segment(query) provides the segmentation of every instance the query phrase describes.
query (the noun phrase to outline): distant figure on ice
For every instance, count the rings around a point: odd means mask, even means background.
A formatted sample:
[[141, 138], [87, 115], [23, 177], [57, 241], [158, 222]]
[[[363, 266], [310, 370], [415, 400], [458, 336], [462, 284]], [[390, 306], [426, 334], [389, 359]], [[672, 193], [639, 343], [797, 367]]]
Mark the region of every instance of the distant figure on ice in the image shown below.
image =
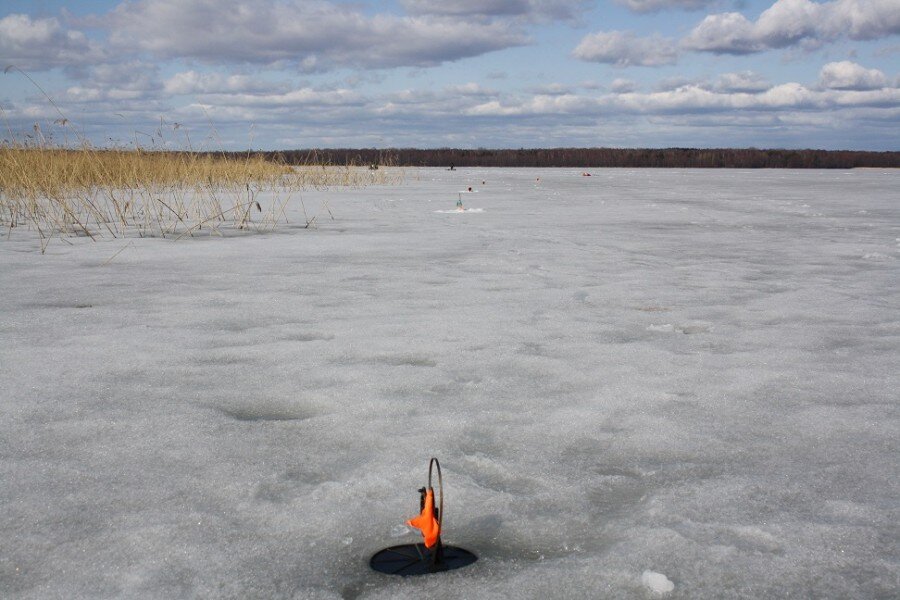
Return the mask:
[[450, 163], [449, 170], [451, 171], [455, 171], [455, 167], [454, 163]]

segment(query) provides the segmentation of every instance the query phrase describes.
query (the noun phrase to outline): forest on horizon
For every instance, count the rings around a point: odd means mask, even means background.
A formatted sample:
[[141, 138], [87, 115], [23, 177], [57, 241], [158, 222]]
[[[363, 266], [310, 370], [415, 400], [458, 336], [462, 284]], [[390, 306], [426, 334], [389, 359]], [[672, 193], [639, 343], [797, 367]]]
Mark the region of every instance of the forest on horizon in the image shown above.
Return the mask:
[[583, 168], [619, 167], [634, 168], [780, 168], [803, 169], [900, 168], [900, 151], [853, 151], [847, 150], [726, 148], [712, 149], [678, 148], [636, 148], [632, 149], [612, 148], [478, 149], [441, 148], [437, 149], [392, 148], [387, 149], [365, 148], [361, 149], [309, 149], [257, 152], [253, 154], [288, 164], [380, 165], [438, 167], [560, 167]]

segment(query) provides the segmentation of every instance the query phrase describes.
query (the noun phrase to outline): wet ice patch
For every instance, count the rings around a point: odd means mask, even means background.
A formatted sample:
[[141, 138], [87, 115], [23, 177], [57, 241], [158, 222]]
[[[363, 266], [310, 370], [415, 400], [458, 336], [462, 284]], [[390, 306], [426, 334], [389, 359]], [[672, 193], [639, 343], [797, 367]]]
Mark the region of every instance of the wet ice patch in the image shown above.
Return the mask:
[[306, 406], [283, 403], [263, 401], [259, 402], [249, 401], [245, 403], [236, 403], [217, 407], [220, 412], [238, 421], [250, 422], [273, 421], [294, 421], [305, 420], [316, 416], [317, 412]]
[[674, 590], [674, 583], [667, 578], [666, 575], [648, 570], [645, 570], [641, 576], [641, 580], [642, 584], [656, 594], [664, 594]]
[[708, 332], [710, 330], [709, 326], [701, 324], [681, 324], [677, 325], [669, 323], [663, 324], [651, 324], [646, 329], [647, 331], [668, 333], [673, 332], [684, 333], [682, 334], [690, 335], [704, 333]]
[[529, 477], [518, 474], [507, 466], [481, 453], [465, 456], [462, 461], [467, 473], [475, 483], [483, 488], [503, 493], [509, 493], [522, 495], [527, 494], [533, 494], [543, 488], [538, 482]]
[[335, 335], [318, 332], [296, 332], [294, 333], [288, 333], [283, 335], [278, 338], [280, 341], [295, 342], [328, 341], [333, 340]]
[[287, 504], [313, 491], [319, 486], [327, 481], [327, 477], [318, 472], [305, 470], [301, 468], [293, 468], [259, 483], [255, 488], [254, 499], [273, 504]]
[[437, 367], [437, 362], [427, 356], [415, 355], [379, 355], [372, 359], [374, 363], [390, 366], [399, 366], [430, 367]]
[[736, 547], [757, 552], [780, 553], [783, 551], [783, 546], [779, 539], [770, 533], [758, 527], [750, 526], [736, 526], [729, 528], [734, 537], [732, 542]]
[[670, 307], [655, 305], [649, 305], [645, 306], [640, 306], [636, 309], [643, 312], [652, 312], [650, 313], [659, 312], [666, 312], [672, 309], [668, 308]]

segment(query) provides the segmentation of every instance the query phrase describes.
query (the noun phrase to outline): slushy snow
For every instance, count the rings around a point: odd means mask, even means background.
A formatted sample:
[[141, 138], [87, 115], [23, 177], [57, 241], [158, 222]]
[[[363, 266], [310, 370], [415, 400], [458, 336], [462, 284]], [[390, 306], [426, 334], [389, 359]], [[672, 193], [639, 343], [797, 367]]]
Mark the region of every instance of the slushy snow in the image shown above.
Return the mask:
[[[335, 219], [323, 212], [308, 230], [299, 201], [288, 205], [289, 222], [266, 234], [223, 230], [224, 237], [53, 240], [43, 256], [34, 233], [16, 227], [0, 243], [0, 599], [193, 598], [648, 598], [643, 572], [650, 569], [677, 583], [671, 598], [892, 598], [900, 594], [900, 260], [900, 171], [593, 170], [590, 179], [571, 169], [408, 169], [402, 186], [304, 191], [306, 209], [327, 203]], [[380, 548], [420, 539], [402, 523], [416, 514], [431, 455], [441, 460], [445, 487], [445, 541], [477, 552], [480, 561], [459, 571], [412, 580], [371, 572], [367, 559]], [[479, 214], [455, 213], [459, 189], [477, 188]]]

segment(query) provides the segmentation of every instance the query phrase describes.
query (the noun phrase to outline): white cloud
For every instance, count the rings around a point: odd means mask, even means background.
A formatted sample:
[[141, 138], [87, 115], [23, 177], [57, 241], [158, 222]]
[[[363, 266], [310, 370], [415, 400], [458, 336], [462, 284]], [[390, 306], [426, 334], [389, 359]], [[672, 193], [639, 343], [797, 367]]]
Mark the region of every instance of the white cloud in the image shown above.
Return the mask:
[[495, 94], [494, 90], [487, 89], [474, 82], [468, 82], [468, 83], [446, 87], [445, 91], [450, 94], [466, 96], [482, 96]]
[[145, 102], [148, 100], [144, 91], [131, 89], [98, 87], [92, 87], [76, 85], [68, 88], [57, 98], [57, 102], [72, 103], [81, 103], [102, 101], [115, 102], [127, 100], [137, 100]]
[[473, 116], [517, 116], [543, 114], [591, 114], [597, 111], [599, 104], [597, 98], [569, 94], [554, 96], [534, 96], [526, 100], [518, 102], [504, 103], [494, 100], [471, 107], [465, 112]]
[[249, 76], [240, 74], [228, 75], [212, 72], [200, 72], [193, 70], [177, 73], [164, 82], [164, 89], [166, 93], [175, 95], [192, 94], [234, 93], [245, 92], [270, 92], [274, 90], [283, 89], [283, 85], [272, 85]]
[[127, 62], [115, 63], [103, 63], [89, 67], [87, 79], [92, 85], [134, 91], [157, 92], [161, 86], [158, 77], [158, 65], [132, 60]]
[[11, 14], [0, 19], [0, 58], [4, 63], [0, 68], [12, 64], [27, 70], [45, 70], [60, 66], [81, 65], [100, 58], [102, 54], [96, 45], [90, 42], [81, 31], [68, 30], [55, 18], [33, 18], [23, 14]]
[[621, 113], [634, 113], [651, 115], [729, 113], [736, 111], [774, 112], [793, 111], [825, 111], [837, 109], [869, 107], [894, 109], [900, 101], [900, 89], [894, 88], [861, 91], [847, 90], [814, 90], [792, 82], [774, 86], [758, 93], [714, 91], [699, 85], [687, 85], [671, 90], [646, 93], [629, 93], [609, 94], [596, 97], [571, 95], [561, 96], [541, 96], [511, 101], [494, 100], [471, 107], [468, 114], [484, 116], [507, 116], [544, 114], [567, 115], [605, 115]]
[[610, 89], [612, 92], [617, 94], [634, 92], [637, 88], [635, 81], [621, 78], [617, 78], [612, 81], [610, 85]]
[[810, 0], [777, 0], [770, 8], [763, 12], [755, 22], [736, 12], [709, 15], [686, 36], [682, 43], [685, 48], [692, 50], [732, 54], [745, 54], [786, 47], [801, 43], [815, 45], [845, 37], [856, 40], [869, 40], [900, 33], [900, 7], [897, 0], [836, 0], [825, 3], [817, 3]]
[[770, 84], [760, 75], [752, 71], [741, 71], [743, 72], [727, 73], [721, 75], [715, 85], [716, 90], [728, 92], [746, 92], [750, 93], [763, 91], [769, 88]]
[[848, 61], [827, 63], [820, 71], [819, 83], [821, 87], [830, 89], [843, 90], [870, 90], [882, 88], [886, 85], [887, 79], [882, 71], [875, 69], [868, 69], [858, 64]]
[[443, 119], [454, 119], [471, 107], [487, 101], [497, 95], [496, 91], [484, 88], [476, 83], [469, 83], [460, 85], [449, 86], [439, 90], [418, 90], [408, 89], [389, 94], [375, 101], [374, 106], [375, 113], [382, 116], [399, 116], [404, 119], [427, 116], [434, 124], [433, 117], [439, 117]]
[[337, 106], [358, 106], [364, 103], [364, 97], [356, 91], [347, 89], [321, 90], [306, 87], [282, 93], [264, 94], [230, 94], [218, 100], [217, 104], [224, 105], [246, 107], [268, 107], [273, 108], [307, 106], [326, 108]]
[[411, 14], [466, 15], [520, 15], [528, 13], [532, 8], [528, 0], [459, 0], [452, 2], [437, 0], [400, 0], [401, 5]]
[[895, 0], [838, 0], [824, 5], [825, 16], [829, 19], [827, 29], [835, 38], [844, 32], [850, 39], [859, 40], [876, 39], [900, 33], [900, 4]]
[[678, 57], [678, 51], [674, 42], [666, 38], [656, 35], [649, 37], [638, 37], [635, 33], [628, 31], [607, 31], [590, 34], [584, 37], [571, 54], [575, 57], [586, 61], [610, 64], [621, 67], [632, 66], [656, 66], [674, 64]]
[[682, 46], [692, 50], [737, 54], [757, 52], [765, 49], [765, 45], [758, 40], [753, 31], [753, 24], [740, 13], [726, 13], [707, 16], [682, 42]]
[[673, 9], [692, 10], [698, 10], [714, 3], [717, 0], [616, 0], [617, 3], [626, 7], [633, 12], [640, 13], [647, 13]]
[[419, 15], [475, 16], [492, 17], [519, 17], [531, 20], [559, 19], [566, 20], [576, 17], [589, 4], [588, 0], [457, 0], [453, 1], [441, 0], [401, 0], [401, 4], [410, 14]]
[[301, 70], [323, 70], [343, 66], [370, 68], [406, 66], [431, 66], [527, 43], [528, 39], [522, 31], [506, 22], [457, 19], [430, 16], [400, 17], [384, 14], [371, 16], [322, 0], [286, 0], [275, 3], [258, 0], [139, 0], [119, 5], [108, 17], [113, 28], [110, 38], [115, 47], [128, 51], [145, 51], [161, 58], [189, 58], [211, 63], [252, 63], [283, 66], [292, 65]]
[[[90, 104], [92, 110], [106, 110], [112, 112], [119, 112], [149, 110], [159, 108], [159, 93], [162, 87], [158, 77], [158, 68], [154, 65], [135, 60], [119, 63], [103, 63], [79, 70], [83, 75], [76, 84], [70, 86], [64, 90], [53, 94], [55, 103], [64, 108], [77, 104]], [[86, 108], [81, 106], [82, 111]]]
[[657, 81], [654, 87], [658, 91], [672, 91], [680, 88], [697, 86], [696, 87], [708, 88], [708, 87], [703, 80], [676, 75], [677, 76], [668, 77]]
[[553, 82], [533, 87], [531, 91], [536, 94], [545, 95], [563, 95], [572, 93], [572, 89], [570, 86], [557, 82]]

